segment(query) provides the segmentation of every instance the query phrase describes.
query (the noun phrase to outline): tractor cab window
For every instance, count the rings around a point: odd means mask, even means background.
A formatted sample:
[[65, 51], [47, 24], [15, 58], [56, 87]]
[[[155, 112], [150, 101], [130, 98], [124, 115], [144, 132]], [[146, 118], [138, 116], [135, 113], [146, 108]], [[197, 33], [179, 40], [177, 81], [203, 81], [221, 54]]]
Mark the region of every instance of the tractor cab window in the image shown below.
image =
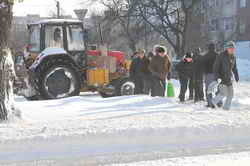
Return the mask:
[[30, 26], [29, 29], [29, 46], [28, 44], [29, 51], [34, 52], [39, 52], [40, 50], [40, 27], [37, 25], [32, 25], [34, 26]]
[[69, 25], [67, 28], [67, 33], [68, 47], [69, 51], [81, 51], [85, 49], [84, 44], [84, 37], [83, 32], [84, 34], [82, 27], [79, 25]]
[[47, 25], [45, 28], [45, 48], [52, 47], [63, 48], [63, 30], [61, 26], [55, 26]]

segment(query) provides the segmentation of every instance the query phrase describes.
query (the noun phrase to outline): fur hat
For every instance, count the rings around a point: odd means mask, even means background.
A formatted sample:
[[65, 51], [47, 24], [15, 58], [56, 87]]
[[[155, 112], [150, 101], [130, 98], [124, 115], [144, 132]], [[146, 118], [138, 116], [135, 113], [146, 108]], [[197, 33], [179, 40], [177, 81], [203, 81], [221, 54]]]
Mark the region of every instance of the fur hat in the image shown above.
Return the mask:
[[160, 46], [156, 46], [155, 48], [155, 52], [158, 53], [165, 53], [167, 51], [166, 47], [162, 46], [158, 45]]
[[225, 49], [230, 48], [235, 48], [235, 43], [232, 41], [230, 41], [226, 43], [224, 47]]
[[145, 54], [145, 50], [140, 48], [140, 49], [137, 50], [138, 54]]

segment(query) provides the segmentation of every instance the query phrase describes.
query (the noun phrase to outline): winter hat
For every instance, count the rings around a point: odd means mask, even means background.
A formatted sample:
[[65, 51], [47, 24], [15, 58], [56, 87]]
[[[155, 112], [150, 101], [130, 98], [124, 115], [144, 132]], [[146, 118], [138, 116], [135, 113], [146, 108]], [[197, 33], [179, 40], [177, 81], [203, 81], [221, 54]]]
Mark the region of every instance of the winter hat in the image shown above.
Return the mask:
[[193, 61], [192, 57], [193, 59], [193, 53], [191, 52], [187, 52], [185, 56], [184, 57], [184, 62], [192, 62]]
[[230, 41], [226, 43], [224, 47], [226, 49], [231, 48], [235, 48], [235, 43], [232, 41]]
[[191, 52], [187, 52], [184, 58], [193, 58], [193, 53]]
[[214, 43], [210, 43], [208, 46], [208, 50], [210, 51], [214, 51], [215, 49], [215, 44]]
[[145, 50], [143, 49], [138, 49], [137, 53], [138, 51], [138, 54], [145, 54]]
[[155, 52], [158, 53], [165, 53], [166, 52], [166, 48], [163, 46], [158, 46], [155, 48]]

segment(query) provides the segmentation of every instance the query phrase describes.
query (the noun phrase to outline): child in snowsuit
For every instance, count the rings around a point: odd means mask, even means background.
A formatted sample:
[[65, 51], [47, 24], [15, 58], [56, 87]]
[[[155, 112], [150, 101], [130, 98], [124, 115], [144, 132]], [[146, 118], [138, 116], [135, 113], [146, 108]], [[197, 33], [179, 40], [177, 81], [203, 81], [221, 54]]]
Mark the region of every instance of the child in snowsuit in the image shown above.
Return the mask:
[[185, 100], [185, 96], [187, 89], [188, 84], [190, 84], [192, 80], [193, 72], [193, 60], [192, 53], [188, 52], [184, 57], [183, 60], [176, 65], [176, 69], [178, 73], [180, 84], [181, 85], [180, 92], [179, 96], [180, 102], [184, 102]]

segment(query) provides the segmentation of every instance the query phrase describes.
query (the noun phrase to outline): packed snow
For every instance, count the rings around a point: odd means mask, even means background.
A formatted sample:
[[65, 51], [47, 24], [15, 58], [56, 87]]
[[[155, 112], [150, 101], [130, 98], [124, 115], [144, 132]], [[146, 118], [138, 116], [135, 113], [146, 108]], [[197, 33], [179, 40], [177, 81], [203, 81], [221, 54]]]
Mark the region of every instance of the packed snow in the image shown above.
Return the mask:
[[[214, 165], [227, 162], [234, 163], [247, 162], [250, 164], [249, 158], [250, 150], [250, 83], [250, 61], [238, 59], [238, 65], [240, 76], [240, 82], [235, 84], [235, 96], [233, 100], [232, 108], [229, 112], [221, 109], [209, 109], [205, 107], [206, 102], [195, 103], [188, 101], [182, 104], [178, 102], [178, 98], [170, 98], [152, 97], [144, 95], [126, 96], [107, 98], [101, 98], [98, 94], [92, 93], [84, 93], [79, 96], [55, 100], [33, 101], [27, 101], [22, 97], [15, 97], [17, 107], [21, 110], [22, 119], [16, 118], [4, 123], [0, 123], [0, 165], [101, 165], [167, 165], [174, 166], [188, 165], [192, 166], [201, 165]], [[173, 80], [175, 87], [176, 94], [178, 94], [179, 86], [178, 81]]]

